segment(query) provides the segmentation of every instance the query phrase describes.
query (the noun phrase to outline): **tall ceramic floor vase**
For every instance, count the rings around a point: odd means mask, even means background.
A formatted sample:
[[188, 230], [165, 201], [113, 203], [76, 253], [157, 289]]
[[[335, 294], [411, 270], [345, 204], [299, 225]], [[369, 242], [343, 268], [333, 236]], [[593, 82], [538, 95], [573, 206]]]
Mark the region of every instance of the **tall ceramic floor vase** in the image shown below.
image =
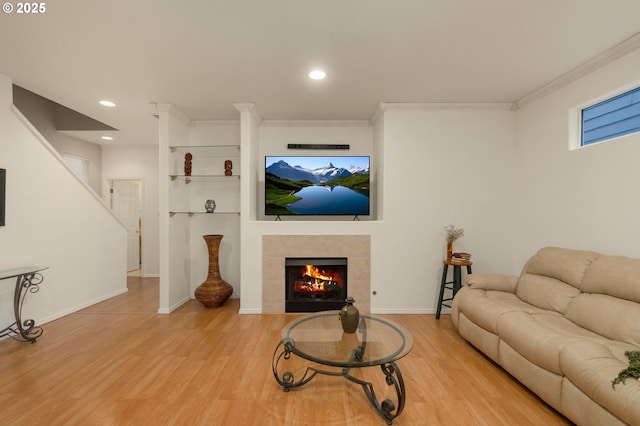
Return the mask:
[[203, 238], [205, 241], [208, 249], [209, 259], [208, 274], [207, 278], [195, 291], [195, 296], [197, 300], [203, 304], [206, 308], [210, 308], [222, 306], [229, 298], [233, 292], [233, 287], [221, 278], [218, 258], [219, 248], [223, 235], [204, 235]]

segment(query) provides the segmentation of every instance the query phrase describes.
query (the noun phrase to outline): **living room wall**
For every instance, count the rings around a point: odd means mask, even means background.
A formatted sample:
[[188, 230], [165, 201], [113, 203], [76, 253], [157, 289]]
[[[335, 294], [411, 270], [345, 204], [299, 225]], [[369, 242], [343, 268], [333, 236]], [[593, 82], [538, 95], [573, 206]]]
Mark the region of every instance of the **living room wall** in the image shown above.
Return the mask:
[[473, 272], [497, 272], [511, 269], [511, 247], [510, 230], [513, 223], [511, 196], [514, 190], [511, 179], [515, 136], [513, 114], [506, 105], [386, 104], [384, 115], [384, 155], [383, 159], [384, 229], [376, 244], [372, 264], [383, 263], [377, 287], [382, 288], [372, 303], [377, 311], [392, 312], [434, 312], [442, 271], [442, 260], [445, 255], [444, 227], [451, 224], [465, 230], [464, 237], [455, 242], [454, 250], [472, 253]]
[[56, 150], [62, 155], [67, 154], [86, 159], [89, 163], [89, 186], [100, 196], [102, 189], [101, 185], [102, 167], [102, 151], [100, 146], [95, 144], [84, 141], [59, 131], [56, 126], [55, 117], [55, 107], [53, 102], [24, 89], [14, 86], [13, 90], [14, 96], [18, 96], [19, 98], [14, 99], [14, 103], [18, 108], [29, 120]]
[[[12, 82], [8, 77], [0, 75], [0, 167], [7, 169], [6, 226], [0, 228], [0, 268], [4, 270], [24, 266], [50, 266], [43, 274], [44, 280], [38, 293], [28, 295], [22, 318], [33, 318], [39, 325], [126, 291], [126, 229], [111, 213], [96, 195], [73, 174], [56, 151], [28, 121], [12, 105]], [[13, 321], [12, 314], [13, 280], [0, 281], [0, 322], [8, 325]]]
[[333, 140], [347, 141], [356, 139], [370, 145], [369, 152], [385, 154], [372, 162], [384, 176], [384, 181], [378, 181], [377, 196], [384, 201], [377, 209], [385, 211], [381, 220], [355, 222], [347, 221], [248, 221], [243, 228], [242, 311], [257, 312], [261, 309], [259, 297], [262, 283], [261, 249], [262, 235], [334, 235], [365, 234], [371, 236], [371, 290], [377, 293], [371, 296], [371, 311], [379, 313], [433, 313], [435, 308], [445, 252], [444, 226], [451, 224], [465, 228], [465, 236], [456, 245], [456, 250], [472, 252], [475, 272], [512, 270], [510, 230], [513, 222], [512, 205], [509, 195], [515, 191], [511, 181], [515, 141], [514, 115], [506, 105], [401, 105], [387, 104], [374, 127], [290, 125], [260, 127], [258, 158], [273, 144], [290, 142], [303, 143], [318, 143], [323, 134], [332, 134]]
[[574, 150], [569, 150], [569, 110], [590, 100], [633, 83], [639, 84], [640, 51], [635, 51], [538, 100], [524, 106], [517, 112], [517, 148], [515, 152], [514, 174], [516, 189], [513, 196], [517, 220], [514, 224], [512, 236], [514, 250], [513, 255], [516, 265], [522, 265], [538, 248], [551, 245], [597, 251], [604, 254], [640, 257], [640, 247], [636, 238], [640, 233], [640, 191], [640, 169], [637, 162], [640, 157], [640, 133]]
[[109, 197], [108, 179], [140, 179], [142, 183], [142, 217], [141, 222], [142, 230], [142, 276], [147, 277], [159, 277], [159, 240], [158, 229], [159, 225], [158, 188], [158, 145], [145, 146], [128, 147], [118, 146], [104, 146], [102, 150], [102, 166], [103, 174], [102, 183], [103, 187], [102, 194], [103, 201], [108, 205]]

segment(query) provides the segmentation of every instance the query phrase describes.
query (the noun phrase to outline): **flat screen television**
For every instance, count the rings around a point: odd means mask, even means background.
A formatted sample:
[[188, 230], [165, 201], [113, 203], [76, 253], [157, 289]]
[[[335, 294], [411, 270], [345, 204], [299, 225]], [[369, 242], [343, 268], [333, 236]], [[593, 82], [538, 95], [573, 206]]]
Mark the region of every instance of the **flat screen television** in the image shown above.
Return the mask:
[[354, 216], [370, 214], [370, 156], [265, 156], [265, 215], [345, 215]]

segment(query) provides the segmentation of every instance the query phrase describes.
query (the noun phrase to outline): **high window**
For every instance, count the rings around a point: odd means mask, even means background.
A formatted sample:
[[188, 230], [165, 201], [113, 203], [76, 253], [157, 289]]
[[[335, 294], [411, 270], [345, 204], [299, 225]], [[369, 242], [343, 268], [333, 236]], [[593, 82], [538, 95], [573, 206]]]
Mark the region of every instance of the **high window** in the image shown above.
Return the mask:
[[80, 179], [89, 186], [89, 160], [85, 158], [74, 156], [66, 153], [62, 155], [64, 159], [67, 164]]
[[583, 146], [638, 132], [640, 132], [640, 87], [610, 98], [591, 106], [582, 109], [581, 120], [581, 145]]

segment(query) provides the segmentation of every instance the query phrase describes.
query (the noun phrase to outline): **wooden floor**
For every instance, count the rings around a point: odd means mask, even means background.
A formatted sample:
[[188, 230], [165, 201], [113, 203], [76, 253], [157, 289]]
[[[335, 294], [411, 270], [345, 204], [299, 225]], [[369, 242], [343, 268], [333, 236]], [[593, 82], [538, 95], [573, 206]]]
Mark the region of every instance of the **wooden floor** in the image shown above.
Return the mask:
[[[44, 325], [44, 335], [34, 344], [24, 344], [8, 339], [0, 342], [0, 425], [368, 425], [385, 424], [369, 404], [360, 386], [338, 377], [320, 376], [298, 390], [285, 392], [276, 384], [271, 369], [271, 361], [281, 328], [297, 314], [238, 315], [238, 300], [231, 300], [222, 308], [206, 310], [196, 301], [191, 301], [169, 315], [158, 315], [158, 280], [130, 277], [128, 293]], [[394, 421], [395, 425], [566, 425], [570, 423], [458, 336], [446, 314], [437, 322], [433, 315], [387, 315], [411, 331], [415, 340], [412, 352], [398, 362], [405, 380], [407, 400], [403, 413]], [[365, 379], [378, 380], [382, 375], [378, 367], [359, 372]], [[382, 382], [374, 384], [379, 397], [393, 396], [388, 386]]]

